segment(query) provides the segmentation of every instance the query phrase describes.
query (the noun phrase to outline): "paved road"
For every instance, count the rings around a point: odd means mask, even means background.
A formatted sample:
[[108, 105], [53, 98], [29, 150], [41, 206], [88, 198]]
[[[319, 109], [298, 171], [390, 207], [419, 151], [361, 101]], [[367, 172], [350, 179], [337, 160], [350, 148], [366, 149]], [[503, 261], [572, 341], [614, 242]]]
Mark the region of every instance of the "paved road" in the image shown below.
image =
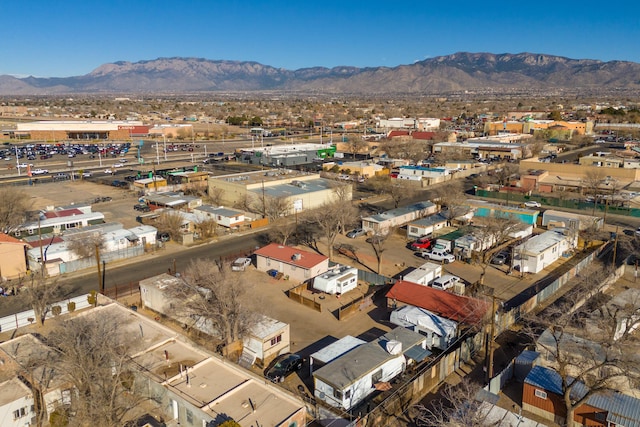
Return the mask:
[[[246, 234], [234, 237], [228, 236], [219, 241], [210, 244], [206, 244], [189, 249], [172, 248], [127, 261], [110, 264], [106, 263], [105, 286], [109, 288], [119, 285], [137, 282], [142, 279], [167, 272], [169, 268], [173, 269], [174, 261], [177, 273], [183, 271], [192, 259], [205, 258], [216, 259], [250, 251], [259, 245], [259, 234]], [[59, 279], [70, 287], [69, 297], [85, 294], [99, 287], [98, 282], [97, 269], [90, 270], [66, 276]], [[0, 318], [29, 308], [19, 295], [14, 297], [8, 297], [0, 299]]]

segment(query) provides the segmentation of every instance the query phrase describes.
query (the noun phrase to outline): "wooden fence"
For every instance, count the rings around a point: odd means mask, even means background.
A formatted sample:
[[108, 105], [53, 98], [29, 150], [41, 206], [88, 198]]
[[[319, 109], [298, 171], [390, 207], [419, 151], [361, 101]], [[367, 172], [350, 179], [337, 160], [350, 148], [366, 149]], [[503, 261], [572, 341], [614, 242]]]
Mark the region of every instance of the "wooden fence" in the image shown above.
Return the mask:
[[288, 290], [287, 294], [290, 299], [296, 302], [312, 309], [319, 312], [322, 312], [322, 304], [314, 299], [309, 298], [302, 295], [302, 292], [307, 289], [308, 285], [306, 282], [302, 284]]

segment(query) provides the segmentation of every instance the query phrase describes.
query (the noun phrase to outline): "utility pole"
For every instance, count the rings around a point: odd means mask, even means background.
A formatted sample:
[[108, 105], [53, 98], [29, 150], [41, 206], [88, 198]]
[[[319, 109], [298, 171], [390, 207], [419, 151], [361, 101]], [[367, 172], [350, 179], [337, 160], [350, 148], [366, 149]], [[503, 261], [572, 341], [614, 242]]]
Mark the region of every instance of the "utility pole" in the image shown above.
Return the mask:
[[616, 232], [614, 242], [613, 255], [612, 262], [612, 266], [615, 268], [617, 252], [618, 239], [619, 231], [619, 226], [616, 226]]
[[495, 324], [495, 317], [496, 313], [495, 302], [495, 290], [492, 289], [492, 295], [491, 320], [489, 333], [487, 334], [486, 341], [485, 357], [486, 357], [485, 363], [486, 381], [490, 381], [493, 376], [494, 354]]
[[99, 249], [99, 245], [95, 244], [95, 253], [97, 269], [99, 282], [99, 292], [103, 294], [104, 288], [103, 277], [101, 269], [100, 260]]

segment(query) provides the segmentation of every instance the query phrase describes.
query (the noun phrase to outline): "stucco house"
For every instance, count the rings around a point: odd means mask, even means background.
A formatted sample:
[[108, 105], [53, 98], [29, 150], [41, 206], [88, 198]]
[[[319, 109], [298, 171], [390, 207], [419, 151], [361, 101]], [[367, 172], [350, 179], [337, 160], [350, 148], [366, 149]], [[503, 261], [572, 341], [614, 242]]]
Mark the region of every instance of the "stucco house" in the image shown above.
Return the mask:
[[310, 279], [328, 271], [329, 267], [329, 261], [328, 257], [300, 249], [292, 247], [280, 245], [276, 243], [272, 243], [255, 251], [257, 270], [266, 272], [270, 270], [275, 270], [291, 280], [301, 282]]
[[4, 233], [0, 233], [0, 280], [2, 280], [18, 278], [26, 274], [28, 266], [27, 250], [31, 247], [26, 243], [21, 241]]

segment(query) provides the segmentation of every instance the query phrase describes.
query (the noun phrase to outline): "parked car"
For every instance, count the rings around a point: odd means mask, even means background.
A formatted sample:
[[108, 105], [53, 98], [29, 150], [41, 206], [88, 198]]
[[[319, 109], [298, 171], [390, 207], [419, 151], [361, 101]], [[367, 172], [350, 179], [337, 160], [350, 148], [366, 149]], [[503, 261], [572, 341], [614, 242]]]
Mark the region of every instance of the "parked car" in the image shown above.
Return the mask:
[[434, 289], [447, 290], [454, 287], [460, 280], [460, 278], [456, 276], [448, 274], [446, 274], [434, 280], [431, 285]]
[[418, 239], [412, 243], [411, 242], [410, 248], [417, 251], [418, 250], [422, 250], [427, 249], [431, 247], [431, 238], [427, 236], [423, 236]]
[[535, 208], [540, 208], [541, 206], [541, 204], [539, 202], [535, 201], [528, 201], [524, 203], [525, 208], [526, 207]]
[[242, 257], [241, 258], [237, 258], [231, 265], [232, 272], [233, 271], [244, 271], [251, 263], [251, 258]]
[[293, 353], [285, 353], [275, 358], [270, 364], [264, 372], [264, 376], [273, 382], [283, 382], [286, 377], [290, 374], [301, 369], [303, 362], [301, 356]]
[[506, 264], [509, 258], [509, 254], [505, 252], [500, 252], [493, 257], [490, 262], [495, 265], [501, 265]]
[[360, 236], [362, 236], [366, 234], [366, 232], [364, 229], [360, 228], [356, 228], [356, 229], [350, 231], [345, 235], [349, 238], [356, 238]]
[[139, 203], [134, 205], [134, 210], [142, 212], [148, 212], [151, 210], [149, 206], [147, 204], [143, 203]]
[[445, 251], [438, 250], [434, 250], [430, 252], [422, 252], [421, 255], [424, 258], [429, 259], [434, 261], [443, 262], [447, 264], [455, 261], [455, 257], [451, 254]]

